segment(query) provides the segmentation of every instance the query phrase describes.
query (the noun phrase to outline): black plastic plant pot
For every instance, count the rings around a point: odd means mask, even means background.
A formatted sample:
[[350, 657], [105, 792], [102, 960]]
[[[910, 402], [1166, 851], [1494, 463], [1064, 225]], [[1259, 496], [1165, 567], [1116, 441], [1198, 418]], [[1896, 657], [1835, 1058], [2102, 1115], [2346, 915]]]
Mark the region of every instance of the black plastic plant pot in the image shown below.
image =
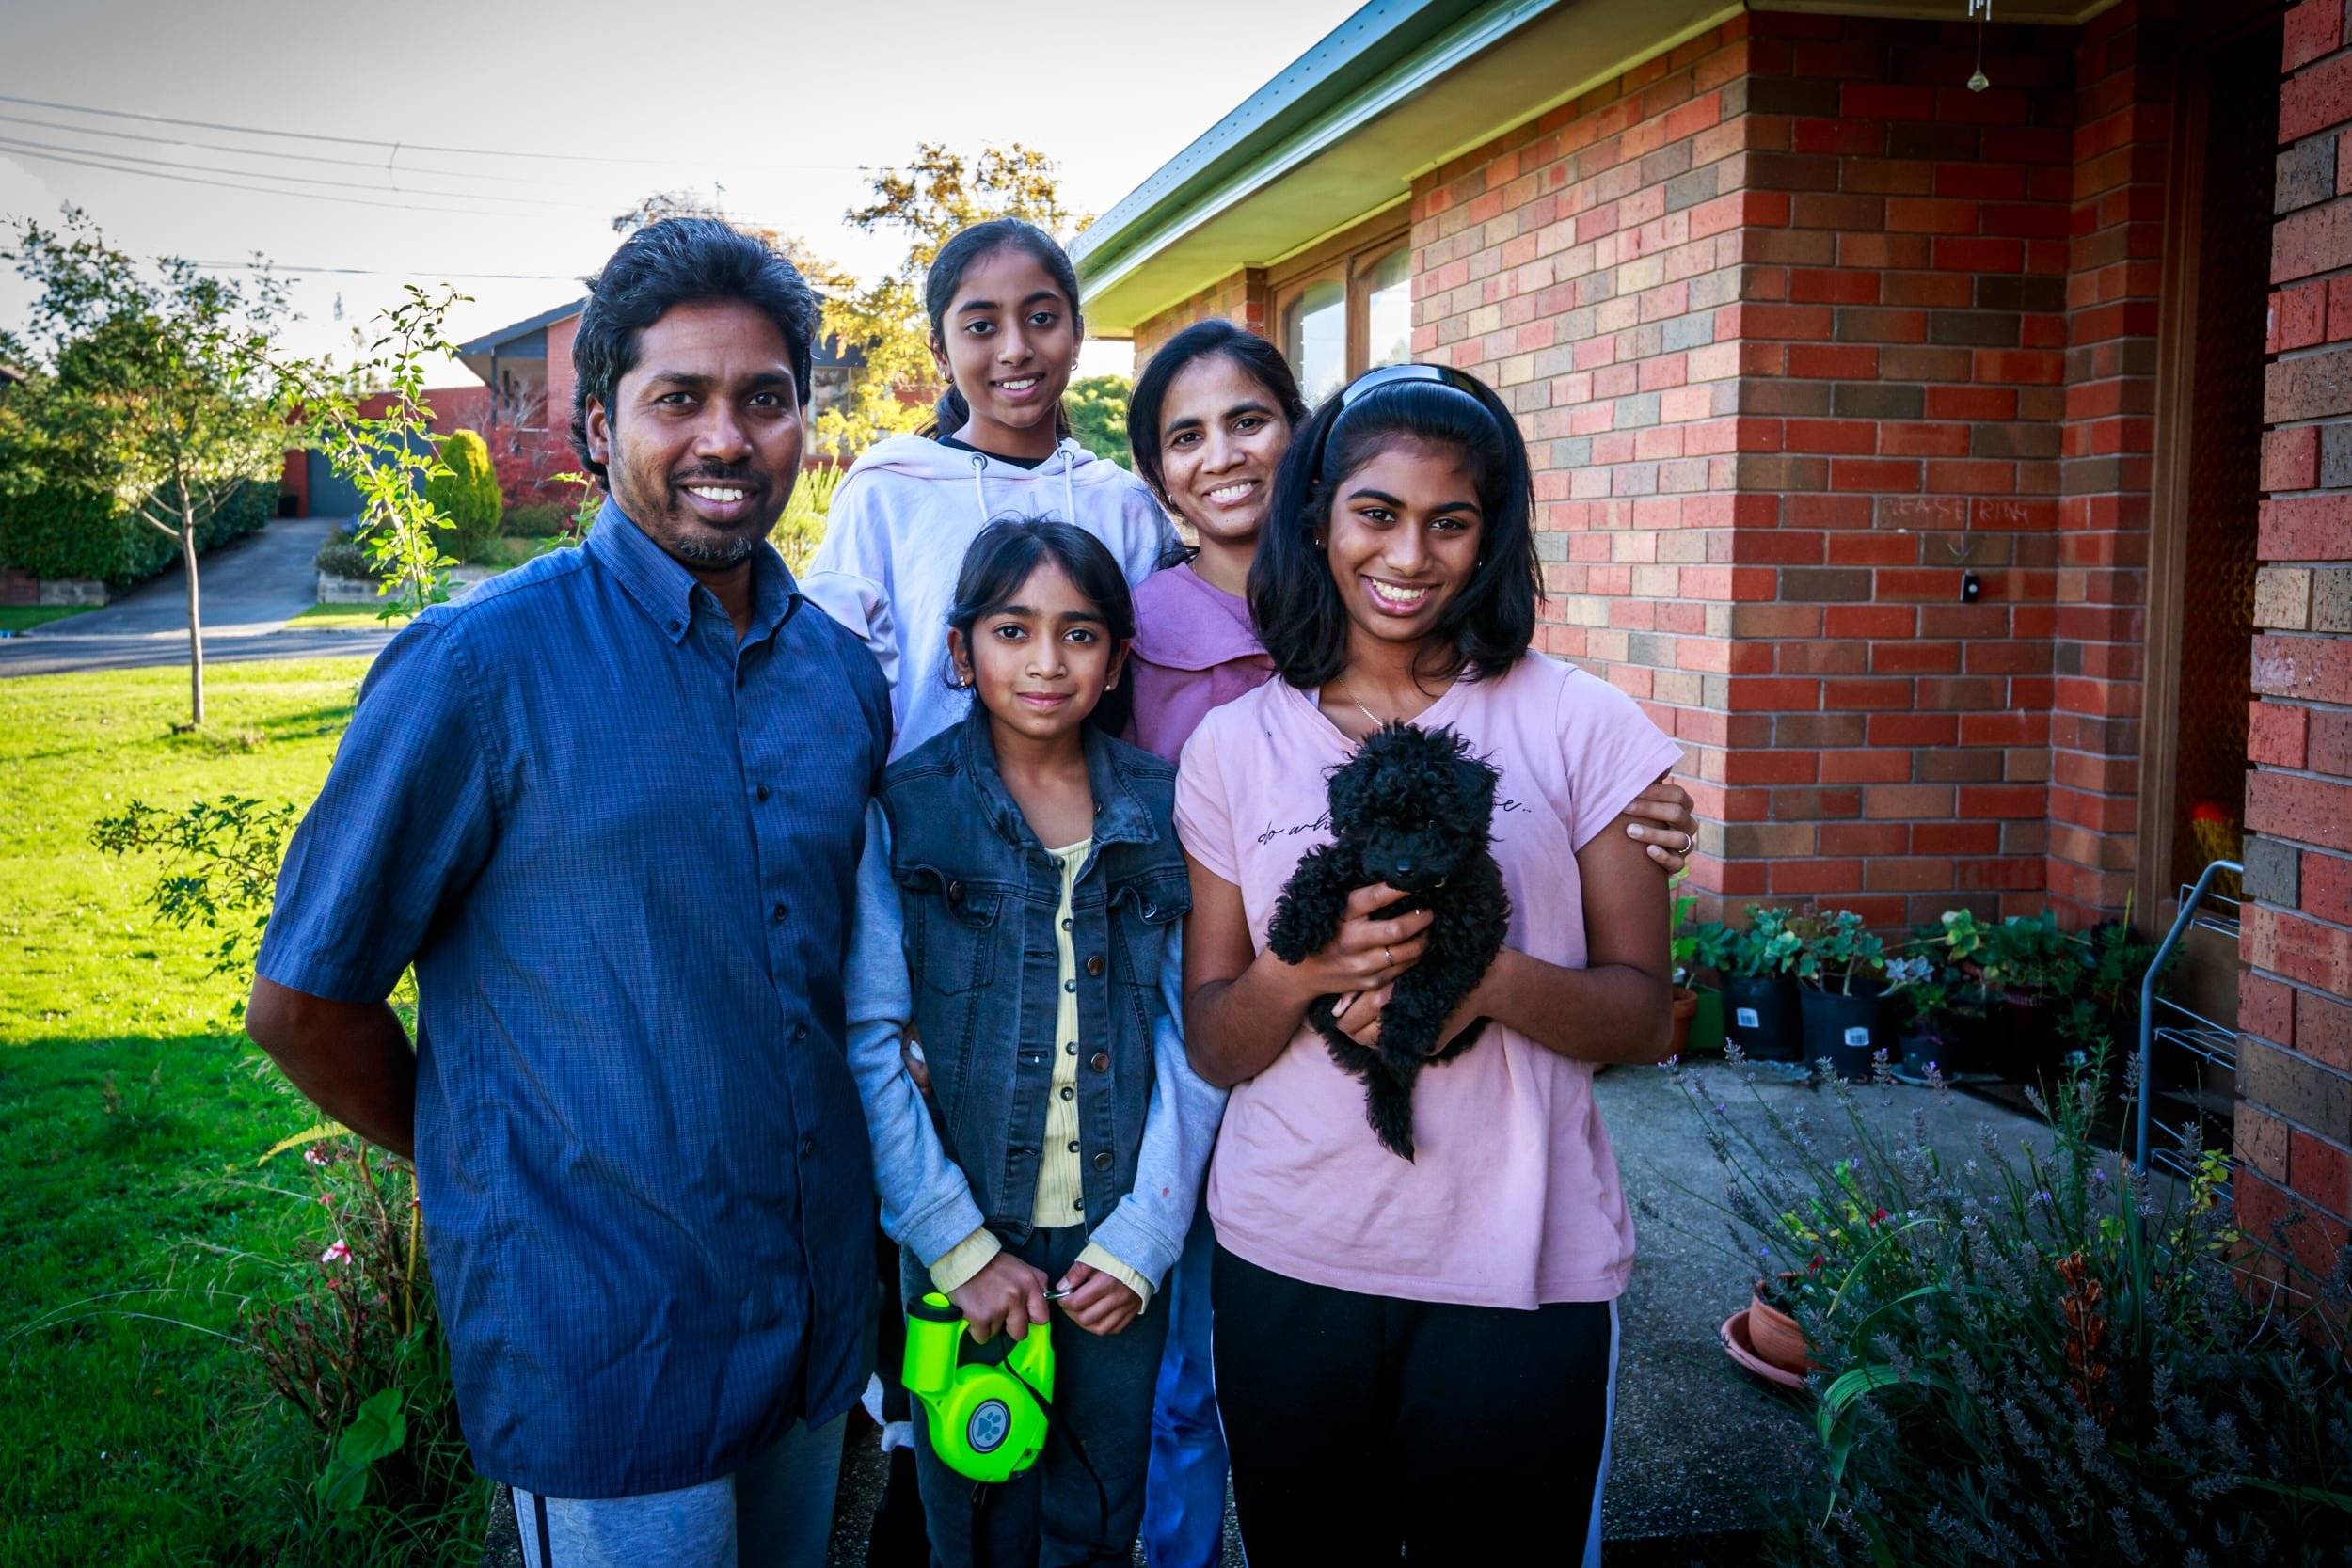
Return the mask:
[[1883, 988], [1873, 981], [1866, 990], [1859, 982], [1851, 994], [1804, 988], [1801, 1004], [1804, 1059], [1809, 1063], [1828, 1059], [1838, 1075], [1855, 1083], [1870, 1079], [1875, 1051], [1894, 1044], [1881, 1019], [1883, 1004]]
[[1748, 1059], [1765, 1061], [1797, 1061], [1804, 1055], [1795, 981], [1785, 976], [1724, 976], [1723, 987], [1724, 1034], [1728, 1041], [1736, 1042]]
[[1954, 1073], [1964, 1069], [1956, 1039], [1948, 1036], [1935, 1033], [1906, 1033], [1900, 1037], [1898, 1071], [1907, 1079], [1925, 1080], [1931, 1067], [1948, 1081]]

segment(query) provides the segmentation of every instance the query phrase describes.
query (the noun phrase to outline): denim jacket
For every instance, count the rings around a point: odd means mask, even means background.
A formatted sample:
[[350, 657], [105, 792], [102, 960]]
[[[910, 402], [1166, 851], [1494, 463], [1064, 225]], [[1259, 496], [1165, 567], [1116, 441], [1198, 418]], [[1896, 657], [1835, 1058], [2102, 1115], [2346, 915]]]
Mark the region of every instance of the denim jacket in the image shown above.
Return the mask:
[[[1028, 1236], [1052, 1079], [1059, 976], [1055, 931], [1061, 875], [1001, 781], [984, 708], [892, 765], [869, 820], [847, 983], [849, 1052], [872, 1140], [884, 1229], [930, 1265], [982, 1225], [1009, 1243]], [[1085, 1220], [1090, 1239], [1157, 1286], [1182, 1250], [1226, 1097], [1191, 1070], [1181, 1035], [1180, 921], [1191, 903], [1185, 864], [1172, 827], [1174, 770], [1168, 764], [1089, 728], [1084, 745], [1096, 809], [1093, 843], [1072, 895], [1081, 1053], [1076, 1085]], [[911, 1022], [922, 1044], [934, 1098], [928, 1108], [902, 1067], [899, 1042]]]

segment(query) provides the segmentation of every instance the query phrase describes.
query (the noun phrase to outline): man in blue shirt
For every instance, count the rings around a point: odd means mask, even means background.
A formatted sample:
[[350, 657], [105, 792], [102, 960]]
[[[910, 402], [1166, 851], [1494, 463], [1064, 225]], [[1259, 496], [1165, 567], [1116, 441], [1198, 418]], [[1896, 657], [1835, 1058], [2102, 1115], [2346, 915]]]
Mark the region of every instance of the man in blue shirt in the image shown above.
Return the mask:
[[[462, 1422], [479, 1469], [512, 1484], [532, 1564], [791, 1564], [822, 1561], [844, 1414], [863, 1380], [859, 1336], [870, 1309], [872, 1194], [866, 1132], [844, 1055], [841, 980], [866, 807], [891, 739], [884, 678], [860, 641], [806, 601], [767, 539], [799, 468], [818, 309], [789, 262], [721, 222], [668, 219], [631, 236], [597, 278], [576, 341], [575, 444], [609, 497], [584, 547], [554, 552], [415, 621], [372, 668], [326, 784], [289, 850], [247, 1018], [250, 1035], [320, 1107], [373, 1142], [413, 1158]], [[414, 1049], [384, 998], [413, 963], [419, 998]]]

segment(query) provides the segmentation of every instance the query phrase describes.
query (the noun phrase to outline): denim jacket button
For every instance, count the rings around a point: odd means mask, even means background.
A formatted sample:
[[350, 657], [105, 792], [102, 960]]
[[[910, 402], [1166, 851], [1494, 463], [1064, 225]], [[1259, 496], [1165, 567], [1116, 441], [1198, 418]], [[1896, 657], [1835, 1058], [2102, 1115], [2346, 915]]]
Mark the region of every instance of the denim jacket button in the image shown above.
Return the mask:
[[1113, 1167], [1113, 1156], [1108, 1150], [1097, 1152], [1092, 1159], [1093, 1169], [1107, 1172]]
[[1093, 1071], [1100, 1073], [1107, 1071], [1110, 1062], [1108, 1053], [1097, 1051], [1089, 1060], [1089, 1066]]
[[1105, 967], [1104, 958], [1099, 954], [1089, 957], [1086, 961], [1086, 973], [1091, 977], [1098, 977], [1103, 974]]
[[963, 895], [963, 884], [959, 880], [949, 880], [946, 892], [946, 897], [950, 903], [960, 903]]

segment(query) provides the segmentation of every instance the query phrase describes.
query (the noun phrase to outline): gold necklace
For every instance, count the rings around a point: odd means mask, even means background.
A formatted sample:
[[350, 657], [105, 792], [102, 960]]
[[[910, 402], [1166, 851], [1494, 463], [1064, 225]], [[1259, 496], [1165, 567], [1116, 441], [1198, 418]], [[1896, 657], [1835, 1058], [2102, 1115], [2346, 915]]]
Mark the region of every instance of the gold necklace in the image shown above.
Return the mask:
[[1348, 699], [1368, 720], [1375, 732], [1384, 727], [1390, 721], [1383, 721], [1357, 697], [1352, 690], [1348, 692]]

